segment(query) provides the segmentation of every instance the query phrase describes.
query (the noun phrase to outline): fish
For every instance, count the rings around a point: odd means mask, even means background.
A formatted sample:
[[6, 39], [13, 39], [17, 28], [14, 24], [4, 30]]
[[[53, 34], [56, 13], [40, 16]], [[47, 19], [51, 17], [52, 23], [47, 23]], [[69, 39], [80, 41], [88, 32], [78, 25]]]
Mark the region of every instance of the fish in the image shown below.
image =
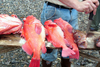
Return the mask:
[[73, 27], [66, 21], [61, 18], [58, 18], [54, 20], [54, 24], [55, 22], [62, 30], [64, 34], [65, 41], [67, 45], [65, 46], [70, 46], [71, 47], [71, 51], [72, 50], [76, 53], [73, 55], [69, 56], [69, 58], [75, 59], [79, 59], [79, 50], [77, 45], [74, 41], [73, 35], [72, 31], [73, 33]]
[[15, 34], [16, 33], [20, 33], [22, 26], [23, 23], [22, 22], [17, 16], [18, 15], [13, 14], [10, 16], [6, 14], [0, 14], [0, 35], [3, 34], [11, 34], [11, 33]]
[[46, 53], [47, 49], [46, 51], [45, 40], [45, 28], [44, 27], [38, 19], [35, 19], [37, 18], [32, 15], [30, 15], [26, 17], [26, 19], [25, 17], [23, 21], [24, 23], [21, 36], [25, 38], [26, 42], [26, 43], [22, 45], [22, 48], [27, 54], [32, 55], [33, 53], [33, 56], [29, 65], [29, 67], [40, 67], [40, 52], [42, 49], [42, 53]]
[[69, 48], [67, 47], [65, 43], [64, 36], [63, 32], [59, 26], [51, 20], [47, 20], [46, 22], [45, 20], [44, 26], [45, 28], [47, 41], [52, 43], [54, 47], [59, 48], [63, 49], [62, 50], [62, 55], [63, 57], [67, 57], [72, 55], [75, 54], [74, 51], [73, 51]]
[[77, 44], [79, 48], [85, 48], [83, 49], [87, 48], [87, 42], [86, 37], [87, 39], [86, 34], [84, 31], [76, 30], [74, 30], [73, 32], [73, 36], [76, 44]]

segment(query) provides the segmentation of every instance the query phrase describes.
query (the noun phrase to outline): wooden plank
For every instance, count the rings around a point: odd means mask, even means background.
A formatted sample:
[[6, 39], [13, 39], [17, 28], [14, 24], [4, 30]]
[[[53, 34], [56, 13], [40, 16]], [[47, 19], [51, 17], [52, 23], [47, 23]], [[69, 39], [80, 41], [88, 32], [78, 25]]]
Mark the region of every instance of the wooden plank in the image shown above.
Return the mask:
[[87, 44], [87, 49], [94, 50], [92, 49], [97, 49], [97, 50], [100, 49], [100, 48], [97, 48], [95, 45], [95, 41], [99, 36], [100, 38], [100, 32], [94, 31], [90, 31], [87, 36], [87, 42], [88, 46]]
[[89, 55], [85, 53], [79, 52], [80, 54], [80, 56], [84, 57], [82, 58], [87, 58], [95, 61], [100, 62], [100, 59], [96, 57]]
[[25, 42], [25, 40], [24, 39], [19, 36], [21, 35], [15, 34], [12, 34], [8, 35], [0, 35], [0, 46], [22, 46]]
[[[0, 35], [0, 46], [20, 46], [21, 47], [26, 41], [22, 38], [21, 38], [19, 34], [11, 34], [9, 35]], [[98, 38], [100, 36], [100, 32], [95, 32], [97, 31], [92, 32], [90, 31], [88, 35], [87, 40], [88, 45], [86, 49], [78, 48], [81, 50], [100, 50], [100, 48], [95, 47], [94, 39]], [[46, 41], [46, 47], [48, 48], [57, 49], [51, 44], [52, 45], [47, 44], [50, 43]]]
[[[0, 53], [4, 53], [10, 51], [20, 48], [21, 48], [21, 47], [26, 41], [22, 38], [21, 38], [19, 34], [12, 34], [8, 35], [0, 35]], [[89, 36], [87, 37], [88, 47], [86, 49], [78, 48], [81, 50], [100, 50], [100, 48], [95, 47], [94, 43], [94, 39], [98, 38], [100, 36], [100, 32], [89, 32]], [[86, 58], [100, 62], [100, 59], [86, 54], [81, 52], [80, 51], [80, 56], [84, 57], [85, 58]], [[56, 49], [58, 49], [54, 47], [50, 42], [46, 41], [45, 40], [46, 46], [47, 48]]]

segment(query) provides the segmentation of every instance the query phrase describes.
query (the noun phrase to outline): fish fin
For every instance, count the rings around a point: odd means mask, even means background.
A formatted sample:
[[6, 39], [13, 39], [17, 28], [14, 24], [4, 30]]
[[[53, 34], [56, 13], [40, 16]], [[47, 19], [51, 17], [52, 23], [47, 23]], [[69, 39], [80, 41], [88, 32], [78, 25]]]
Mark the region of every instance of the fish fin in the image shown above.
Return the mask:
[[72, 48], [72, 45], [69, 44], [68, 40], [64, 39], [65, 43], [67, 47]]
[[42, 53], [46, 53], [47, 49], [46, 48], [45, 43], [43, 43], [42, 48]]
[[78, 50], [74, 50], [75, 54], [70, 56], [69, 57], [69, 58], [74, 59], [79, 59], [79, 51]]
[[31, 47], [27, 44], [29, 43], [27, 41], [26, 43], [22, 45], [22, 48], [27, 54], [32, 55], [33, 52]]
[[30, 67], [40, 67], [40, 59], [36, 59], [32, 58], [30, 63], [29, 66]]
[[41, 25], [37, 23], [36, 25], [35, 23], [35, 32], [38, 34], [40, 34], [42, 30], [42, 29]]
[[65, 48], [67, 49], [62, 49], [62, 57], [67, 57], [72, 55], [76, 53], [75, 52], [69, 48]]

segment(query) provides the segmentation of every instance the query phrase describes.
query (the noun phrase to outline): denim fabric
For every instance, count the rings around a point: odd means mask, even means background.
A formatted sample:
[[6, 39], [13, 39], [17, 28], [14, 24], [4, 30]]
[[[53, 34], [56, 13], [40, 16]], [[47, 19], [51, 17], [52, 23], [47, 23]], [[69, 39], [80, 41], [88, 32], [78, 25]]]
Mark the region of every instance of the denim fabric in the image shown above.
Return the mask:
[[41, 56], [43, 60], [44, 58], [44, 60], [52, 62], [52, 61], [56, 60], [58, 52], [58, 49], [52, 49], [54, 50], [50, 53], [47, 53], [43, 54], [42, 52]]
[[[47, 20], [52, 20], [52, 21], [56, 19], [61, 17], [62, 19], [68, 22], [72, 25], [74, 29], [78, 29], [78, 12], [74, 9], [71, 10], [59, 7], [60, 8], [56, 8], [55, 6], [48, 5], [48, 3], [44, 3], [43, 10], [41, 14], [41, 21], [44, 26], [44, 22]], [[54, 50], [50, 53], [41, 54], [42, 59], [49, 61], [52, 61], [56, 60], [58, 52], [58, 50], [56, 49]], [[68, 57], [67, 56], [67, 58], [68, 58]]]
[[78, 29], [78, 12], [74, 9], [73, 9], [70, 11], [69, 9], [65, 9], [61, 8], [62, 7], [57, 8], [53, 6], [47, 5], [47, 3], [44, 3], [43, 10], [41, 14], [41, 21], [43, 25], [45, 21], [48, 20], [52, 20], [52, 21], [56, 19], [61, 17], [62, 19], [68, 22], [72, 25], [74, 29]]

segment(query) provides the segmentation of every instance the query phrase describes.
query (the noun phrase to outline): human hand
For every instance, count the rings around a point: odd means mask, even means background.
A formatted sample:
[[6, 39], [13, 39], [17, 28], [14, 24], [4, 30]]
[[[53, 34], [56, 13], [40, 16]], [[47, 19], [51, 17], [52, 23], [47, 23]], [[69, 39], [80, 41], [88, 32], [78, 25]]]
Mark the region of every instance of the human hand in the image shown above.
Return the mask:
[[[91, 0], [92, 2], [92, 6], [96, 5], [94, 6], [96, 6], [96, 10], [94, 7], [93, 10], [93, 14], [95, 15], [97, 10], [97, 8], [99, 5], [99, 1], [97, 0]], [[86, 0], [88, 1], [90, 0]], [[87, 12], [86, 11], [86, 13], [87, 13]]]
[[87, 14], [93, 11], [94, 16], [96, 13], [97, 8], [99, 5], [99, 1], [97, 0], [84, 0], [86, 1], [78, 2], [76, 6], [78, 7], [74, 8], [80, 12], [85, 12]]
[[59, 0], [59, 1], [68, 6], [75, 9], [80, 12], [85, 12], [87, 14], [93, 11], [94, 16], [96, 13], [97, 8], [99, 5], [99, 1], [97, 0], [87, 0], [80, 2], [77, 0], [72, 1], [74, 0]]

